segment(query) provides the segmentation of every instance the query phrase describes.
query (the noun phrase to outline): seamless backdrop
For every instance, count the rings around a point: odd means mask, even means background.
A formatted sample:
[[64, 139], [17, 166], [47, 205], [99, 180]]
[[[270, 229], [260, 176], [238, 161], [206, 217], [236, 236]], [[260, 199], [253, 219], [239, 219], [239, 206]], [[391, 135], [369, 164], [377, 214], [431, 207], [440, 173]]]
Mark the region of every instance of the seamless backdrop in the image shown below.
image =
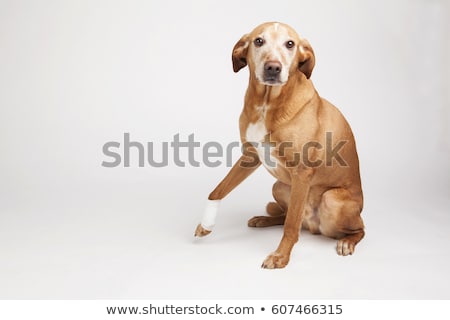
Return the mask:
[[[450, 181], [450, 61], [450, 7], [448, 1], [134, 1], [14, 1], [0, 0], [0, 299], [181, 298], [288, 298], [449, 299]], [[368, 233], [352, 257], [341, 258], [334, 251], [335, 241], [303, 232], [286, 269], [270, 271], [258, 268], [266, 255], [276, 248], [283, 229], [254, 230], [246, 227], [247, 218], [262, 213], [271, 196], [272, 177], [261, 168], [223, 202], [214, 233], [203, 239], [192, 238], [209, 192], [229, 170], [225, 164], [214, 168], [175, 165], [171, 159], [165, 168], [138, 167], [136, 150], [132, 150], [131, 167], [104, 168], [101, 162], [112, 160], [103, 154], [103, 145], [110, 141], [123, 142], [124, 133], [129, 133], [132, 141], [153, 142], [156, 155], [161, 156], [162, 142], [170, 142], [177, 133], [185, 141], [191, 133], [202, 145], [213, 140], [225, 145], [239, 139], [238, 122], [249, 72], [232, 73], [231, 48], [242, 35], [264, 21], [285, 21], [311, 42], [316, 54], [316, 66], [311, 77], [319, 93], [339, 107], [350, 123], [357, 139], [365, 198], [364, 217]], [[198, 161], [202, 156], [200, 147], [195, 152]]]

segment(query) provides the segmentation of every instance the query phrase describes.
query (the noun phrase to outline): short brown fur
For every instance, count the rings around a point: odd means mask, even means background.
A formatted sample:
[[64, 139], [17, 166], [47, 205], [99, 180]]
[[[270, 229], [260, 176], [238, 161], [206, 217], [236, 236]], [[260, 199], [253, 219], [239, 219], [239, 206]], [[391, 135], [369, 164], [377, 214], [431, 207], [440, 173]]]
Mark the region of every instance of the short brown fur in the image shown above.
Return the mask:
[[[288, 34], [298, 47], [295, 58], [289, 67], [289, 79], [284, 85], [276, 86], [267, 85], [257, 80], [254, 74], [255, 62], [249, 52], [252, 48], [254, 39], [267, 30], [277, 33], [273, 23], [266, 23], [257, 27], [250, 33], [245, 35], [236, 43], [232, 54], [233, 70], [236, 72], [248, 65], [250, 70], [250, 77], [243, 110], [239, 122], [242, 143], [246, 145], [246, 133], [249, 125], [261, 118], [260, 106], [267, 106], [264, 116], [264, 123], [270, 138], [270, 142], [274, 147], [274, 154], [280, 165], [270, 172], [277, 180], [272, 188], [275, 201], [268, 204], [266, 210], [269, 216], [255, 216], [247, 223], [251, 227], [265, 227], [284, 224], [284, 233], [278, 248], [263, 261], [262, 268], [282, 268], [288, 264], [292, 248], [297, 241], [302, 226], [315, 234], [320, 234], [337, 239], [337, 254], [342, 255], [353, 254], [356, 244], [364, 237], [364, 225], [360, 215], [363, 207], [363, 196], [361, 187], [358, 158], [353, 134], [346, 120], [336, 107], [318, 95], [310, 79], [315, 63], [315, 56], [312, 48], [306, 40], [299, 38], [295, 31], [287, 25], [279, 24]], [[210, 200], [222, 199], [255, 170], [261, 164], [261, 160], [250, 167], [244, 165], [250, 160], [250, 153], [256, 154], [251, 145], [219, 185], [209, 195]], [[340, 157], [345, 161], [345, 166], [334, 160], [328, 163], [324, 148], [310, 151], [309, 157], [316, 161], [322, 161], [322, 166], [312, 166], [304, 161], [293, 166], [289, 165], [301, 151], [303, 146], [312, 141], [326, 145], [326, 132], [332, 132], [333, 143], [346, 142], [339, 152]], [[280, 145], [287, 140], [293, 143], [293, 147], [285, 150], [280, 150]]]

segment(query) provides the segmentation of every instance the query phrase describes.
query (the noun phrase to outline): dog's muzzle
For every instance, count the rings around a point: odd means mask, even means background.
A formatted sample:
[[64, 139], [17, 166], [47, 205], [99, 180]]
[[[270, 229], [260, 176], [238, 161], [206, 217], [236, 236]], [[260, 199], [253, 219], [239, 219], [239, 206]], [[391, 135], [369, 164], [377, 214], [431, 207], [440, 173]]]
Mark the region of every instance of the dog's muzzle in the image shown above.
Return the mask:
[[280, 75], [282, 68], [282, 66], [280, 62], [276, 61], [269, 61], [264, 64], [264, 82], [270, 84], [276, 84], [280, 83]]

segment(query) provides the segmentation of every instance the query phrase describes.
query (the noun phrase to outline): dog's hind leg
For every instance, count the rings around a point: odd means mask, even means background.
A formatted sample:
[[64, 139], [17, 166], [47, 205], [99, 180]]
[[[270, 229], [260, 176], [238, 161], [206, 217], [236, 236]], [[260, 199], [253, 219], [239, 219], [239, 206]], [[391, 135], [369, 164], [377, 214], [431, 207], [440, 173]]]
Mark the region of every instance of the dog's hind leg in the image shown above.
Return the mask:
[[364, 225], [360, 215], [362, 208], [362, 198], [352, 198], [348, 190], [341, 188], [337, 188], [326, 191], [322, 196], [322, 199], [319, 207], [320, 231], [323, 235], [334, 238], [338, 240], [336, 249], [338, 254], [344, 256], [353, 254], [356, 245], [364, 236]]
[[288, 208], [290, 194], [291, 190], [290, 186], [279, 181], [278, 181], [273, 184], [272, 193], [274, 198], [277, 202], [269, 202], [266, 207], [266, 210], [269, 216], [256, 216], [252, 218], [248, 221], [248, 227], [267, 227], [277, 225], [283, 225], [286, 217], [287, 208]]

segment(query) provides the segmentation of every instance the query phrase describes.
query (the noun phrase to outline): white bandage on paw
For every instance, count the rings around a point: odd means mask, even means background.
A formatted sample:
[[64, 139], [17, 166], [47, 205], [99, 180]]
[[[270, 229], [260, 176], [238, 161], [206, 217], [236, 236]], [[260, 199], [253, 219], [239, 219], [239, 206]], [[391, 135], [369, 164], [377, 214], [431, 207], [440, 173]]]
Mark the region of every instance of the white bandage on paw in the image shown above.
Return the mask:
[[204, 214], [201, 222], [201, 226], [205, 229], [210, 231], [214, 228], [216, 218], [220, 203], [220, 200], [207, 200], [207, 202]]

